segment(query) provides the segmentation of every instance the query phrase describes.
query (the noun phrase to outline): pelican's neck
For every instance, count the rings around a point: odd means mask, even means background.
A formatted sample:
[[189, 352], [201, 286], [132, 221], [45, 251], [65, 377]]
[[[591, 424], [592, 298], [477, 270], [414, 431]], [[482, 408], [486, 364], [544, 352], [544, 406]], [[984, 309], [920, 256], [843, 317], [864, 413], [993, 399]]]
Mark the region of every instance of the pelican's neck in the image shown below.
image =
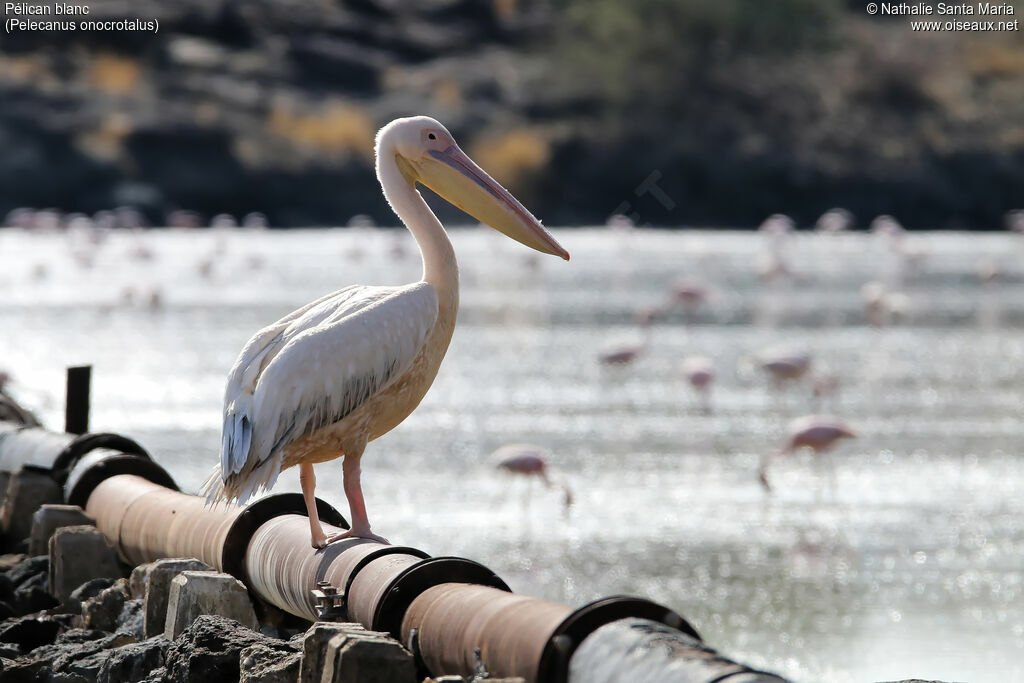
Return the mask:
[[436, 289], [441, 306], [448, 304], [458, 309], [458, 267], [453, 248], [449, 238], [441, 224], [417, 190], [406, 181], [399, 169], [393, 154], [383, 153], [377, 163], [378, 176], [385, 196], [395, 212], [416, 239], [423, 259], [423, 279]]

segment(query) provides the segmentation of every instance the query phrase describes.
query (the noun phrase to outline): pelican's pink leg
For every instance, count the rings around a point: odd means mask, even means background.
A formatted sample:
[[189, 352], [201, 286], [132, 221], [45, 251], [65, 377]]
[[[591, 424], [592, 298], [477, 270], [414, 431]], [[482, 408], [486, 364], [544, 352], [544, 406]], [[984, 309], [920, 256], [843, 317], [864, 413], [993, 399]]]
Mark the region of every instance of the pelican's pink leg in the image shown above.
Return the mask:
[[372, 534], [366, 511], [364, 498], [361, 490], [360, 477], [361, 471], [360, 466], [361, 450], [353, 454], [346, 453], [343, 462], [343, 485], [349, 504], [351, 516], [351, 528], [346, 532], [332, 536], [327, 541], [328, 543], [345, 538], [355, 537], [372, 539], [381, 543], [390, 543], [387, 539], [373, 533]]
[[316, 479], [312, 464], [301, 463], [299, 478], [309, 520], [311, 532], [311, 546], [318, 549], [325, 547], [329, 541], [319, 521], [315, 499], [315, 489]]

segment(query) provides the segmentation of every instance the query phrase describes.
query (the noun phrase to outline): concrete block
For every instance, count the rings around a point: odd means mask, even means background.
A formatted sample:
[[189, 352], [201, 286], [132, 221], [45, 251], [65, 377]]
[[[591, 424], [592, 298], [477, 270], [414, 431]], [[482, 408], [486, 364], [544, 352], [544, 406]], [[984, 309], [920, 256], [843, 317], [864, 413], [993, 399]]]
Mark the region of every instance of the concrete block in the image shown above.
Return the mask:
[[46, 473], [38, 470], [24, 468], [12, 475], [8, 483], [2, 507], [0, 507], [0, 528], [11, 539], [17, 542], [30, 536], [34, 512], [45, 504], [58, 504], [63, 502], [63, 493], [59, 485]]
[[323, 673], [327, 645], [334, 637], [352, 632], [367, 632], [361, 624], [354, 622], [317, 622], [306, 632], [303, 642], [303, 651], [299, 673], [299, 683], [320, 683]]
[[91, 526], [72, 526], [60, 528], [51, 536], [49, 543], [49, 582], [51, 594], [62, 603], [67, 603], [73, 591], [86, 582], [98, 578], [123, 578], [124, 572], [114, 547], [99, 530]]
[[254, 631], [258, 631], [259, 625], [249, 594], [244, 584], [229, 574], [210, 571], [184, 571], [172, 579], [168, 598], [164, 637], [172, 641], [200, 615], [218, 615], [238, 622]]
[[143, 621], [144, 634], [146, 638], [163, 634], [165, 629], [168, 600], [171, 582], [175, 576], [184, 571], [197, 571], [212, 570], [209, 566], [197, 559], [175, 558], [159, 560], [148, 565], [143, 565], [146, 569], [140, 569], [141, 577], [133, 572], [132, 579], [129, 583], [131, 593], [137, 590], [140, 583], [145, 586], [144, 593], [145, 613]]
[[146, 563], [137, 566], [131, 570], [128, 580], [128, 592], [131, 599], [144, 599], [150, 570], [152, 569], [153, 563]]
[[325, 683], [348, 683], [352, 681], [363, 683], [417, 683], [416, 670], [412, 654], [397, 641], [382, 633], [368, 631], [362, 632], [353, 631], [337, 635], [328, 642], [324, 657], [324, 666], [321, 681]]
[[34, 556], [47, 554], [49, 545], [49, 539], [58, 528], [72, 526], [95, 525], [95, 520], [89, 516], [78, 506], [59, 504], [43, 504], [32, 516], [32, 525], [29, 540], [29, 555]]

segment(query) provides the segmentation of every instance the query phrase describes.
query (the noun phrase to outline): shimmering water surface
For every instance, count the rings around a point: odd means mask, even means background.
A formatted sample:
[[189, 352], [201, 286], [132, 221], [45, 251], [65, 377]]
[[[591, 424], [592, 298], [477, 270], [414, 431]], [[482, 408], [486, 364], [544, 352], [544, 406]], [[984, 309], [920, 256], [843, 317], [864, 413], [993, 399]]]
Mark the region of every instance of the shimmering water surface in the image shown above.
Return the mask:
[[[715, 646], [734, 658], [804, 681], [875, 681], [914, 677], [973, 682], [1024, 680], [1024, 240], [1009, 234], [932, 233], [909, 236], [899, 256], [885, 238], [865, 234], [797, 235], [782, 248], [799, 279], [766, 283], [756, 275], [767, 250], [765, 237], [752, 233], [556, 230], [574, 259], [569, 263], [538, 255], [484, 228], [453, 231], [462, 270], [462, 310], [454, 339], [436, 382], [419, 409], [395, 431], [371, 444], [364, 459], [364, 486], [374, 527], [394, 542], [475, 559], [493, 568], [517, 591], [575, 605], [611, 594], [639, 594], [677, 609]], [[130, 434], [149, 449], [186, 490], [195, 490], [217, 458], [223, 385], [231, 362], [252, 332], [306, 301], [350, 283], [395, 284], [416, 280], [421, 272], [415, 245], [406, 231], [346, 230], [277, 232], [155, 232], [108, 235], [98, 247], [81, 237], [0, 231], [0, 365], [17, 379], [12, 390], [55, 428], [61, 427], [63, 368], [81, 362], [94, 364], [92, 428]], [[815, 411], [841, 415], [860, 433], [833, 452], [837, 489], [830, 489], [827, 462], [804, 454], [781, 461], [770, 473], [776, 492], [766, 496], [755, 475], [761, 456], [778, 447], [790, 418]], [[596, 356], [617, 343], [641, 342], [636, 311], [663, 303], [673, 283], [686, 276], [712, 288], [710, 300], [689, 315], [681, 307], [654, 325], [646, 354], [627, 367], [601, 368]], [[775, 392], [751, 360], [759, 350], [778, 344], [800, 345], [812, 353], [815, 374], [839, 378], [838, 392], [815, 402], [808, 382]], [[499, 445], [526, 441], [549, 448], [555, 476], [572, 486], [576, 502], [566, 516], [559, 493], [492, 470], [485, 459]], [[872, 279], [899, 293], [895, 323], [879, 329], [866, 325], [861, 286]], [[710, 414], [704, 414], [681, 369], [682, 359], [694, 353], [711, 357], [717, 367]], [[319, 494], [346, 512], [339, 461], [318, 466]], [[276, 490], [299, 490], [291, 470]]]

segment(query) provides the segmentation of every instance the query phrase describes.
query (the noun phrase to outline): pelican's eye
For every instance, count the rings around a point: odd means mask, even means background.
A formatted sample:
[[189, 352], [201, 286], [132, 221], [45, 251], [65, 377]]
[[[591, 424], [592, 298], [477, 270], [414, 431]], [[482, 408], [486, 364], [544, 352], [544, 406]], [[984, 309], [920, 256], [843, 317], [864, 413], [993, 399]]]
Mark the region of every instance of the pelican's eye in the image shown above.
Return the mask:
[[437, 139], [435, 134], [433, 133], [429, 133], [428, 135], [428, 139], [432, 140], [436, 140]]

